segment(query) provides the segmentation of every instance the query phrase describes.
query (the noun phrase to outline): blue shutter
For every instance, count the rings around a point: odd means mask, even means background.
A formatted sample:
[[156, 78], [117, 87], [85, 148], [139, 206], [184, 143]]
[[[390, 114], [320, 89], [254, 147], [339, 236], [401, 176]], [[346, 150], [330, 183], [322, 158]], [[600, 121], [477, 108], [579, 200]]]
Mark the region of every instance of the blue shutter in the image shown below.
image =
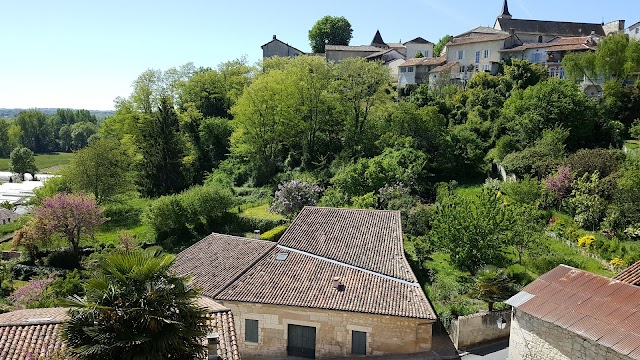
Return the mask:
[[352, 331], [352, 354], [361, 355], [366, 355], [366, 337], [367, 333], [365, 332], [356, 331]]

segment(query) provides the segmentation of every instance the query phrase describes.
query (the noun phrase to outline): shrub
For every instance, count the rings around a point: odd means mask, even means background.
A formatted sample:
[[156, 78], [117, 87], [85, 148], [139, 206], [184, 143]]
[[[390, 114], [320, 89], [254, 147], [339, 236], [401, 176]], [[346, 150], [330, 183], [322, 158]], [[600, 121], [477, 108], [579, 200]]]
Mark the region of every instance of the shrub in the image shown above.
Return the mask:
[[592, 246], [595, 240], [595, 237], [592, 235], [587, 235], [580, 237], [578, 240], [578, 246], [581, 247], [588, 249]]
[[292, 180], [279, 185], [275, 195], [274, 202], [272, 203], [271, 210], [289, 218], [293, 218], [305, 206], [311, 206], [317, 204], [321, 190], [321, 188], [314, 183], [298, 180]]
[[284, 233], [288, 227], [287, 225], [280, 225], [264, 233], [260, 236], [260, 239], [270, 241], [277, 242], [281, 237]]
[[614, 257], [609, 263], [614, 269], [619, 270], [625, 267], [626, 265], [625, 261], [622, 259], [618, 257]]
[[7, 298], [15, 305], [17, 309], [21, 309], [33, 307], [32, 304], [42, 299], [47, 288], [54, 280], [53, 275], [46, 278], [32, 280], [26, 285], [17, 290]]
[[370, 192], [361, 196], [356, 196], [351, 199], [351, 207], [361, 209], [374, 209], [378, 208], [379, 198], [374, 192]]
[[71, 270], [76, 269], [80, 267], [80, 263], [78, 257], [74, 256], [72, 249], [61, 249], [63, 250], [54, 251], [45, 258], [44, 262], [45, 266], [51, 267]]

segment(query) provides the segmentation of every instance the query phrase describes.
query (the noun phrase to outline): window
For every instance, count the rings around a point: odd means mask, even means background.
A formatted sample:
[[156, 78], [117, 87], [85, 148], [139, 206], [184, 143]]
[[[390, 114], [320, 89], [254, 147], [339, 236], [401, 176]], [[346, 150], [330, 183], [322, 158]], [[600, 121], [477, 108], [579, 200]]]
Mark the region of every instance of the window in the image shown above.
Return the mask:
[[475, 62], [478, 63], [480, 62], [480, 51], [476, 51], [475, 58]]
[[533, 54], [532, 55], [532, 63], [540, 63], [541, 61], [541, 54], [539, 53], [535, 53]]
[[475, 72], [478, 72], [479, 70], [479, 66], [477, 63], [475, 66]]
[[245, 320], [245, 341], [248, 342], [258, 343], [258, 320], [246, 319]]
[[458, 50], [457, 53], [457, 59], [460, 60], [464, 60], [465, 55], [465, 51], [463, 50]]
[[414, 72], [414, 68], [413, 67], [409, 67], [407, 71], [410, 73]]
[[489, 58], [490, 54], [490, 50], [484, 50], [483, 54], [483, 58]]
[[538, 43], [542, 43], [543, 41], [543, 36], [539, 36], [538, 39]]
[[459, 70], [460, 73], [464, 73], [466, 69], [465, 66], [461, 66]]
[[429, 51], [424, 51], [423, 54], [425, 58], [428, 58], [429, 56]]
[[352, 354], [359, 355], [367, 355], [366, 350], [366, 340], [367, 336], [366, 332], [362, 332], [353, 330], [355, 331], [352, 331]]
[[483, 65], [483, 71], [485, 72], [489, 72], [491, 69], [491, 65]]
[[401, 67], [400, 70], [401, 73], [405, 73], [407, 72], [407, 68], [403, 67]]

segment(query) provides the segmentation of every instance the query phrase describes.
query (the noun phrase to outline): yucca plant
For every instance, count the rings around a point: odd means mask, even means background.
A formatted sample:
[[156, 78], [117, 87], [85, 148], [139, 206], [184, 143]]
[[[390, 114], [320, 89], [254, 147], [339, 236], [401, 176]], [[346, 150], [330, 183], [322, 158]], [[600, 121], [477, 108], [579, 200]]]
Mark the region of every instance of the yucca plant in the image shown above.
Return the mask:
[[173, 274], [169, 269], [175, 256], [149, 251], [127, 251], [106, 256], [99, 263], [99, 271], [85, 284], [85, 297], [72, 297], [64, 301], [64, 305], [71, 307], [69, 320], [63, 328], [62, 334], [71, 355], [78, 359], [149, 359], [192, 359], [204, 356], [203, 340], [207, 331], [207, 310], [196, 305], [197, 292], [188, 285], [185, 278]]

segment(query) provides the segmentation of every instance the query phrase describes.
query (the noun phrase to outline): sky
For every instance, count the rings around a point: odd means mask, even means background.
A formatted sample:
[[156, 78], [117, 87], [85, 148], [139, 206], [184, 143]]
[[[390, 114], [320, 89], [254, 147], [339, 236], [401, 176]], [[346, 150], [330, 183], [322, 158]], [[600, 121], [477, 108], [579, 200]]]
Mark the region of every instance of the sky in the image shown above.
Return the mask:
[[[169, 1], [161, 0], [111, 0], [105, 1], [71, 0], [0, 0], [0, 108], [69, 108], [99, 110], [113, 110], [113, 100], [119, 96], [127, 97], [131, 92], [131, 84], [139, 74], [148, 69], [166, 69], [192, 62], [197, 66], [214, 67], [223, 62], [246, 56], [251, 64], [262, 57], [261, 46], [271, 40], [273, 35], [303, 51], [310, 51], [308, 31], [318, 19], [326, 15], [345, 16], [353, 27], [352, 45], [368, 45], [378, 29], [386, 42], [404, 42], [420, 36], [435, 43], [446, 34], [457, 35], [478, 26], [492, 26], [501, 9], [503, 0], [470, 1], [466, 0], [414, 0], [392, 1], [370, 0], [326, 0], [240, 1], [196, 0]], [[625, 19], [628, 26], [640, 20], [640, 1], [630, 0], [597, 1], [593, 0], [509, 0], [510, 11], [514, 18], [584, 22], [598, 22]]]

